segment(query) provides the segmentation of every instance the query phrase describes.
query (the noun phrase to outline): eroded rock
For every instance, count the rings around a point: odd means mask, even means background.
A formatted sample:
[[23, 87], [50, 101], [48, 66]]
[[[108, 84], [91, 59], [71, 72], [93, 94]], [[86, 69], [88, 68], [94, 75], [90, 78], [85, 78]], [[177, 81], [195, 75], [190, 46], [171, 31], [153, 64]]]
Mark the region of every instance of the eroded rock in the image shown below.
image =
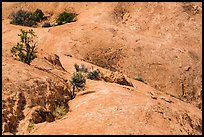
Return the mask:
[[[32, 65], [28, 66], [21, 63], [12, 67], [6, 66], [4, 66], [3, 71], [3, 75], [8, 78], [3, 79], [3, 88], [2, 92], [3, 96], [2, 103], [2, 132], [9, 132], [14, 134], [18, 131], [19, 123], [29, 120], [28, 117], [32, 119], [34, 123], [39, 123], [47, 121], [47, 122], [51, 122], [55, 120], [55, 118], [52, 113], [55, 109], [55, 106], [59, 104], [67, 104], [66, 106], [68, 109], [68, 102], [71, 98], [70, 86], [61, 75], [64, 75], [65, 71], [59, 71], [59, 76], [48, 71], [41, 70]], [[26, 124], [22, 124], [23, 127]], [[11, 69], [6, 69], [8, 67]], [[29, 113], [24, 113], [29, 111]], [[10, 79], [9, 81], [6, 79]]]
[[55, 54], [45, 54], [44, 58], [48, 61], [55, 66], [56, 66], [56, 68], [60, 69], [65, 71], [65, 70], [62, 65], [59, 59], [59, 56]]
[[129, 81], [127, 79], [122, 73], [116, 72], [110, 72], [112, 73], [107, 73], [102, 76], [102, 79], [107, 82], [116, 83], [122, 85], [130, 86], [133, 87], [133, 84]]

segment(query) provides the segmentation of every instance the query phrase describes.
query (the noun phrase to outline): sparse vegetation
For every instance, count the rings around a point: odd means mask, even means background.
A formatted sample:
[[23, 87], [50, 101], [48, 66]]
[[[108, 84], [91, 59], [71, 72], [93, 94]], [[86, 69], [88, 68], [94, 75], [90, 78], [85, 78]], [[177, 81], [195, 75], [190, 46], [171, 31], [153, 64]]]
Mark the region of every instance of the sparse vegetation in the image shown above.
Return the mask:
[[85, 78], [82, 74], [81, 72], [76, 72], [72, 77], [70, 81], [71, 84], [73, 89], [72, 92], [72, 98], [71, 96], [72, 100], [75, 96], [74, 91], [75, 93], [75, 88], [80, 89], [78, 88], [83, 88], [84, 87], [86, 83], [86, 79]]
[[55, 118], [55, 119], [59, 119], [63, 117], [68, 111], [68, 108], [64, 105], [56, 105], [54, 111], [52, 113]]
[[38, 9], [36, 11], [32, 13], [32, 12], [29, 11], [19, 10], [16, 12], [11, 12], [10, 15], [10, 19], [11, 19], [10, 23], [12, 24], [26, 26], [30, 27], [34, 26], [44, 18], [44, 12], [43, 14], [42, 10]]
[[80, 65], [74, 64], [74, 66], [76, 70], [76, 72], [80, 72], [87, 73], [88, 72], [88, 68], [85, 67], [84, 64]]
[[76, 21], [75, 18], [77, 15], [76, 13], [64, 12], [66, 11], [62, 12], [61, 15], [60, 13], [56, 20], [57, 25], [63, 25], [63, 24], [72, 22]]
[[17, 25], [28, 26], [30, 27], [36, 25], [36, 22], [33, 20], [31, 20], [32, 13], [28, 11], [26, 11], [20, 10], [16, 12], [12, 12], [10, 15], [11, 20], [10, 23], [13, 24]]
[[81, 72], [76, 72], [72, 77], [70, 81], [70, 83], [74, 86], [79, 88], [83, 88], [85, 86], [86, 80], [84, 76], [83, 76]]
[[38, 9], [36, 9], [36, 11], [32, 13], [33, 19], [34, 20], [37, 22], [38, 22], [42, 21], [44, 17], [44, 12], [43, 14], [42, 10]]
[[21, 41], [12, 47], [11, 50], [10, 49], [12, 55], [15, 56], [16, 59], [25, 63], [29, 65], [30, 65], [30, 62], [37, 57], [36, 52], [37, 54], [37, 50], [36, 48], [37, 44], [33, 42], [33, 38], [36, 37], [37, 37], [32, 29], [28, 30], [28, 31], [21, 29], [20, 30], [22, 34], [18, 34], [19, 38], [20, 36]]
[[95, 80], [99, 80], [100, 78], [100, 74], [101, 74], [99, 70], [98, 69], [94, 70], [93, 71], [93, 67], [91, 71], [88, 71], [90, 70], [83, 65], [85, 64], [80, 65], [74, 64], [74, 66], [76, 70], [76, 72], [87, 73], [86, 76], [88, 79]]
[[97, 70], [95, 70], [88, 72], [88, 79], [95, 80], [99, 80], [100, 78], [100, 72], [97, 68]]
[[34, 128], [34, 123], [32, 119], [30, 119], [29, 122], [27, 129], [28, 132], [30, 133]]
[[133, 78], [136, 80], [142, 82], [146, 84], [146, 83], [142, 77], [138, 75]]

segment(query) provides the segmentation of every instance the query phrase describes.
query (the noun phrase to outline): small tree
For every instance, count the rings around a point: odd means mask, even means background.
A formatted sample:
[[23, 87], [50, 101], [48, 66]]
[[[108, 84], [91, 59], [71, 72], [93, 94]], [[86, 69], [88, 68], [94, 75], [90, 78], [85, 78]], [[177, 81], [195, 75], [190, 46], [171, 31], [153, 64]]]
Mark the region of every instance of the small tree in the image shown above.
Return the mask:
[[82, 74], [81, 72], [76, 72], [72, 77], [70, 81], [71, 84], [73, 89], [72, 92], [72, 98], [76, 97], [75, 96], [74, 91], [75, 93], [75, 88], [83, 88], [84, 87], [86, 83], [86, 79], [85, 78]]
[[30, 62], [37, 57], [36, 52], [37, 54], [37, 50], [36, 48], [37, 44], [33, 42], [33, 38], [36, 37], [38, 37], [33, 33], [35, 32], [31, 29], [28, 31], [21, 29], [20, 30], [22, 34], [18, 34], [19, 38], [20, 36], [21, 41], [12, 47], [11, 50], [10, 49], [12, 55], [15, 56], [16, 59], [25, 63], [29, 65], [30, 65]]

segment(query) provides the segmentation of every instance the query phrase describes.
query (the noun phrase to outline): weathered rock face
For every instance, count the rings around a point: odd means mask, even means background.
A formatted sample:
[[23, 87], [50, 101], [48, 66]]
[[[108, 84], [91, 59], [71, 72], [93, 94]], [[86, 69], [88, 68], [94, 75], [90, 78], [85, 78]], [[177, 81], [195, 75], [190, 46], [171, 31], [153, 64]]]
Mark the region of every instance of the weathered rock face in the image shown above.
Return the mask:
[[108, 135], [123, 134], [128, 135], [132, 134], [137, 135], [144, 135], [142, 134], [151, 135], [164, 135], [175, 134], [173, 135], [201, 134], [202, 130], [202, 115], [200, 110], [192, 105], [181, 101], [170, 96], [168, 96], [157, 91], [153, 91], [147, 86], [145, 90], [149, 92], [140, 91], [132, 87], [124, 86], [114, 83], [107, 83], [103, 81], [99, 81], [87, 80], [87, 89], [79, 94], [75, 99], [69, 101], [70, 110], [67, 114], [63, 119], [59, 121], [55, 121], [51, 123], [44, 123], [36, 125], [36, 129], [30, 134], [50, 134], [54, 135], [63, 134], [63, 135], [70, 134], [83, 134], [87, 135], [92, 134], [102, 134]]
[[127, 75], [125, 78], [124, 74], [117, 72], [109, 72], [111, 73], [107, 73], [103, 75], [102, 74], [102, 79], [107, 82], [116, 83], [122, 85], [130, 86], [133, 87], [133, 84], [127, 79]]
[[45, 108], [41, 107], [36, 109], [35, 110], [31, 115], [31, 119], [29, 120], [32, 120], [34, 124], [42, 123], [43, 122], [48, 121], [49, 122], [53, 122], [55, 119], [51, 111], [49, 110], [48, 112]]
[[26, 101], [24, 96], [23, 93], [18, 93], [20, 92], [16, 93], [16, 96], [11, 96], [4, 100], [2, 100], [2, 131], [5, 132], [15, 133], [18, 125], [19, 121], [25, 118], [24, 113], [23, 115], [23, 110], [26, 104]]
[[[53, 74], [49, 68], [44, 66], [44, 69], [42, 70], [37, 67], [33, 65], [29, 66], [20, 62], [19, 65], [14, 65], [8, 64], [3, 67], [3, 85], [2, 114], [3, 132], [9, 132], [14, 133], [18, 131], [17, 129], [20, 121], [25, 119], [25, 111], [31, 111], [26, 115], [27, 119], [30, 117], [35, 123], [39, 123], [47, 121], [54, 121], [55, 117], [51, 113], [55, 111], [55, 106], [59, 105], [63, 105], [68, 108], [68, 102], [71, 98], [70, 97], [70, 89], [69, 85], [66, 81], [65, 75], [64, 78], [55, 74]], [[47, 63], [45, 59], [39, 59], [38, 63]], [[66, 72], [59, 70], [59, 73], [65, 74]]]
[[48, 61], [55, 66], [56, 66], [56, 68], [63, 70], [65, 70], [62, 65], [59, 59], [59, 56], [55, 54], [45, 54], [44, 58]]

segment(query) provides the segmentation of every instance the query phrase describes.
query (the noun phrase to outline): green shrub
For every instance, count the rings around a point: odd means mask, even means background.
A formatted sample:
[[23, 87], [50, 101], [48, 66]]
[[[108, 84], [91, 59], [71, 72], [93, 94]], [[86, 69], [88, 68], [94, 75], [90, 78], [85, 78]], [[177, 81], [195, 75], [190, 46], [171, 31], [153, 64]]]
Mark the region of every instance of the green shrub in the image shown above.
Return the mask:
[[56, 21], [57, 25], [61, 25], [67, 23], [73, 22], [76, 20], [74, 20], [77, 15], [76, 13], [72, 13], [66, 12], [65, 11], [63, 12], [57, 17]]
[[82, 74], [81, 72], [76, 72], [72, 77], [70, 81], [70, 83], [74, 86], [78, 88], [83, 88], [84, 87], [86, 83], [86, 79], [85, 78]]
[[75, 93], [75, 88], [79, 89], [80, 88], [84, 88], [86, 83], [86, 79], [85, 78], [82, 74], [81, 72], [76, 72], [72, 77], [70, 81], [70, 82], [72, 86], [73, 90], [72, 89], [71, 99], [75, 98], [75, 94], [74, 91]]
[[38, 56], [36, 54], [37, 52], [36, 46], [37, 46], [35, 42], [32, 46], [31, 44], [33, 43], [33, 38], [37, 36], [35, 35], [33, 30], [31, 29], [28, 31], [21, 29], [20, 30], [22, 34], [18, 34], [19, 38], [20, 36], [21, 41], [12, 47], [11, 50], [10, 49], [12, 55], [15, 56], [16, 59], [25, 63], [29, 65], [30, 65], [30, 62]]
[[88, 68], [85, 67], [84, 64], [80, 65], [74, 64], [74, 66], [76, 70], [76, 72], [82, 72], [87, 73], [88, 72]]
[[99, 80], [100, 78], [100, 72], [97, 68], [97, 70], [95, 70], [88, 72], [88, 79], [95, 80]]
[[36, 25], [38, 21], [39, 23], [42, 19], [43, 21], [44, 16], [44, 12], [43, 14], [42, 10], [38, 9], [34, 12], [33, 13], [29, 11], [19, 10], [16, 12], [12, 12], [10, 15], [10, 19], [11, 19], [10, 23], [13, 24], [18, 25], [27, 26], [31, 27]]
[[38, 22], [42, 21], [44, 17], [44, 12], [43, 14], [42, 10], [38, 9], [36, 9], [36, 11], [32, 13], [33, 21], [34, 19], [37, 23]]

